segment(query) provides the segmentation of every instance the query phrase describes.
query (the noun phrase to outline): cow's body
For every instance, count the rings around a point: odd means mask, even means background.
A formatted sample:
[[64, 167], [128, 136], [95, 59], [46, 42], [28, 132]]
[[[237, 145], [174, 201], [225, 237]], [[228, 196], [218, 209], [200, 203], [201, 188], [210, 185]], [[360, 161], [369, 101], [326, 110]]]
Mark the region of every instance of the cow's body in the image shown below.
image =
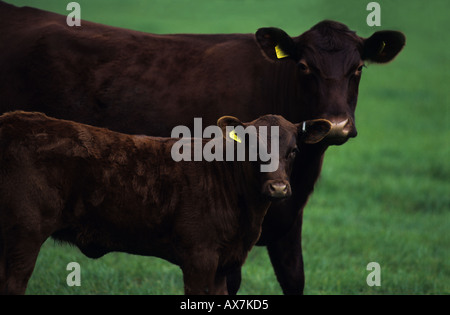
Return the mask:
[[[13, 112], [0, 116], [0, 293], [23, 293], [41, 245], [50, 236], [76, 245], [87, 257], [98, 258], [111, 251], [120, 251], [134, 254], [157, 256], [179, 265], [183, 271], [186, 293], [203, 294], [227, 293], [225, 276], [231, 270], [239, 269], [260, 234], [262, 222], [274, 194], [265, 189], [266, 182], [278, 184], [285, 181], [287, 165], [279, 168], [277, 172], [268, 175], [268, 182], [253, 161], [174, 162], [170, 149], [177, 139], [127, 135], [74, 122], [54, 119], [39, 113]], [[273, 122], [282, 125], [280, 135], [293, 142], [279, 145], [283, 148], [296, 147], [297, 129], [282, 118], [274, 117]], [[255, 122], [265, 126], [269, 120], [263, 117]], [[281, 160], [292, 163], [294, 158], [288, 161], [283, 150]]]
[[[6, 4], [0, 3], [0, 45], [7, 48], [0, 51], [0, 85], [9, 87], [0, 91], [0, 112], [17, 109], [26, 110], [38, 110], [52, 116], [114, 129], [121, 132], [157, 136], [168, 136], [175, 125], [186, 125], [191, 127], [194, 117], [202, 117], [205, 125], [214, 125], [218, 117], [229, 115], [257, 118], [262, 113], [279, 112], [278, 105], [286, 103], [278, 99], [270, 100], [270, 111], [267, 107], [267, 92], [272, 88], [252, 78], [257, 77], [263, 80], [273, 67], [258, 50], [253, 34], [219, 35], [154, 35], [111, 27], [83, 21], [83, 26], [78, 28], [67, 27], [64, 16], [27, 8], [12, 10], [12, 14], [3, 8]], [[23, 18], [24, 14], [36, 19]]]
[[[293, 196], [287, 203], [271, 205], [265, 221], [259, 245], [266, 245], [279, 282], [285, 293], [303, 293], [304, 280], [301, 241], [302, 211], [320, 173], [324, 152], [329, 144], [341, 144], [356, 134], [354, 115], [363, 61], [384, 63], [393, 59], [404, 45], [404, 36], [399, 32], [381, 31], [366, 39], [360, 37], [340, 23], [327, 21], [320, 23], [300, 36], [292, 38], [279, 29], [269, 28], [261, 29], [255, 34], [203, 35], [154, 35], [111, 27], [83, 21], [81, 27], [68, 27], [64, 16], [29, 8], [18, 8], [0, 2], [0, 45], [8, 48], [0, 50], [0, 112], [16, 109], [40, 111], [52, 116], [109, 128], [117, 131], [158, 136], [169, 136], [171, 129], [178, 124], [192, 127], [193, 117], [202, 117], [205, 125], [211, 125], [221, 115], [233, 115], [248, 121], [265, 114], [279, 114], [293, 122], [325, 117], [334, 123], [333, 130], [322, 143], [305, 147], [296, 159], [292, 181]], [[239, 287], [240, 278], [238, 273], [229, 277], [229, 291], [234, 294]], [[284, 51], [282, 60], [277, 58], [275, 46]]]

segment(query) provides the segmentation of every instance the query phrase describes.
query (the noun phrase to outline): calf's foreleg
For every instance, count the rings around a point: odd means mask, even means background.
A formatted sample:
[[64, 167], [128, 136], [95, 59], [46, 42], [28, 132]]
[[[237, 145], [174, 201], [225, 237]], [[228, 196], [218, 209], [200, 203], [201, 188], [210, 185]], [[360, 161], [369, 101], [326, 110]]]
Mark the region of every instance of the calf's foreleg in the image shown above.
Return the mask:
[[226, 279], [225, 275], [217, 272], [218, 263], [219, 259], [217, 254], [213, 252], [208, 252], [200, 251], [190, 256], [189, 260], [182, 265], [183, 276], [185, 291], [185, 295], [221, 295], [228, 294], [227, 289]]

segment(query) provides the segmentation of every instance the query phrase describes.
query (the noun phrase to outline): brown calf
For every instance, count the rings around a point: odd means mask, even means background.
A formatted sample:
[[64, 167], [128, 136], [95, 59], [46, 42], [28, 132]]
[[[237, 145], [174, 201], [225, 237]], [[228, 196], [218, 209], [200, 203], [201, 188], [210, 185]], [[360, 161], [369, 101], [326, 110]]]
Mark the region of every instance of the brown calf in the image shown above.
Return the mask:
[[[326, 120], [309, 121], [302, 125], [294, 125], [280, 116], [264, 116], [244, 126], [279, 126], [279, 166], [277, 172], [261, 173], [258, 166], [261, 162], [232, 162], [226, 161], [174, 162], [170, 151], [177, 139], [127, 135], [78, 123], [50, 118], [40, 113], [14, 112], [0, 116], [0, 292], [10, 294], [24, 293], [41, 246], [48, 236], [74, 244], [88, 257], [97, 258], [111, 251], [120, 251], [134, 254], [160, 257], [180, 266], [183, 272], [186, 294], [227, 294], [226, 275], [229, 270], [241, 267], [249, 251], [259, 238], [263, 219], [273, 197], [281, 198], [289, 195], [289, 178], [298, 143], [314, 143], [319, 141], [330, 131], [331, 123]], [[223, 129], [228, 125], [238, 126], [243, 124], [234, 117], [222, 117], [217, 124]]]
[[[66, 22], [67, 16], [27, 7], [19, 8], [0, 0], [0, 113], [15, 110], [38, 111], [50, 116], [108, 128], [120, 132], [168, 137], [173, 127], [181, 124], [192, 128], [193, 117], [202, 117], [205, 125], [212, 125], [221, 115], [234, 115], [247, 122], [266, 114], [279, 114], [294, 123], [323, 117], [333, 123], [332, 131], [320, 143], [303, 148], [296, 158], [291, 183], [293, 196], [285, 203], [273, 203], [267, 213], [258, 245], [266, 246], [280, 286], [285, 294], [299, 294], [303, 292], [304, 282], [302, 239], [303, 210], [319, 176], [325, 152], [329, 145], [338, 145], [357, 135], [355, 113], [358, 97], [358, 89], [364, 65], [372, 63], [384, 64], [392, 60], [401, 52], [406, 40], [403, 32], [380, 30], [363, 39], [341, 22], [321, 21], [298, 36], [290, 36], [283, 30], [272, 27], [259, 28], [254, 34], [190, 34], [156, 35], [83, 21], [81, 27], [69, 27]], [[240, 283], [240, 270], [235, 270], [229, 276], [228, 288], [230, 293], [237, 293]]]

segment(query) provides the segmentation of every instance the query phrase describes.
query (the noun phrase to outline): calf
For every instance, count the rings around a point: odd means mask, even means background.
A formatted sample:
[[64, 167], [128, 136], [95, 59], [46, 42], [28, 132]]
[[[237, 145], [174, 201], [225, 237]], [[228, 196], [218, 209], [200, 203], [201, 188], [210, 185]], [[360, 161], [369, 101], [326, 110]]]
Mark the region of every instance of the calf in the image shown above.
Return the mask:
[[[0, 113], [15, 110], [39, 111], [51, 116], [108, 128], [120, 132], [168, 137], [173, 127], [182, 124], [192, 128], [193, 117], [202, 117], [205, 124], [213, 124], [221, 115], [233, 115], [248, 121], [269, 113], [282, 115], [293, 123], [324, 117], [334, 124], [324, 141], [303, 149], [296, 159], [291, 182], [292, 198], [282, 204], [272, 203], [264, 222], [261, 236], [257, 245], [266, 246], [277, 278], [285, 294], [302, 294], [305, 282], [302, 249], [303, 211], [320, 173], [325, 152], [329, 145], [340, 145], [357, 135], [355, 112], [364, 65], [372, 63], [385, 64], [392, 60], [401, 52], [406, 40], [405, 35], [397, 31], [380, 30], [365, 38], [359, 36], [345, 25], [334, 21], [323, 21], [297, 36], [290, 37], [284, 30], [272, 27], [259, 28], [254, 34], [183, 34], [159, 35], [139, 32], [83, 21], [80, 27], [69, 27], [66, 22], [67, 16], [27, 7], [19, 8], [0, 0], [0, 80]], [[229, 277], [228, 288], [230, 293], [237, 293], [240, 283], [240, 270], [235, 270]]]
[[[226, 126], [279, 126], [279, 168], [273, 173], [261, 173], [259, 169], [260, 161], [175, 162], [171, 156], [171, 148], [178, 139], [127, 135], [78, 123], [50, 118], [40, 113], [14, 112], [0, 116], [0, 292], [11, 294], [24, 293], [41, 245], [49, 237], [75, 244], [87, 257], [98, 258], [111, 251], [119, 251], [141, 255], [157, 256], [180, 266], [184, 275], [185, 294], [227, 294], [226, 273], [241, 267], [249, 251], [259, 238], [264, 217], [272, 198], [282, 198], [290, 195], [289, 178], [298, 143], [317, 143], [330, 131], [331, 123], [326, 120], [312, 120], [295, 126], [280, 116], [264, 116], [248, 124], [243, 124], [236, 118], [227, 116], [219, 119], [218, 124], [224, 131]], [[227, 141], [232, 141], [229, 134], [223, 133]], [[202, 140], [204, 145], [213, 140]]]

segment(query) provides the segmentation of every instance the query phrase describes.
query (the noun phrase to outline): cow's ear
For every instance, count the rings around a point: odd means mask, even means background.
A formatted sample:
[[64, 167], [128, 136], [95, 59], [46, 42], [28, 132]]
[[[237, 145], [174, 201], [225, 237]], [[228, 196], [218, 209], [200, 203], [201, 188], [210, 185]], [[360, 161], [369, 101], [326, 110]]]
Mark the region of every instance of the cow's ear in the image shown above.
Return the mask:
[[[238, 126], [243, 126], [243, 124], [238, 118], [231, 116], [223, 116], [217, 120], [217, 125], [221, 128], [223, 136], [226, 139], [231, 139], [238, 142], [241, 142], [241, 140], [237, 135], [234, 131], [233, 133], [234, 128]], [[231, 133], [229, 129], [227, 133], [227, 126], [235, 127], [231, 130]]]
[[296, 59], [296, 54], [295, 44], [293, 40], [287, 33], [280, 29], [271, 27], [269, 28], [262, 28], [258, 29], [255, 35], [258, 43], [260, 47], [267, 56], [272, 59], [275, 60], [287, 58], [291, 58]]
[[370, 37], [364, 40], [364, 44], [363, 53], [362, 59], [365, 60], [377, 63], [386, 63], [394, 59], [402, 49], [404, 46], [406, 41], [406, 37], [403, 33], [396, 31], [377, 31]]
[[297, 125], [298, 132], [300, 141], [305, 143], [312, 144], [320, 142], [329, 132], [331, 130], [332, 124], [331, 122], [325, 119], [318, 119], [312, 120], [305, 121]]

